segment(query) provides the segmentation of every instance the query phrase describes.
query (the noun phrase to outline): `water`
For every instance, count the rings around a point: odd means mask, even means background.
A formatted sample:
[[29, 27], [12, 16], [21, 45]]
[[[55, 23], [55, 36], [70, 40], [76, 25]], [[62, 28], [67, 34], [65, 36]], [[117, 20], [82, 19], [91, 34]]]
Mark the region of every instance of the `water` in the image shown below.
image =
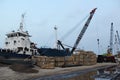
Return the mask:
[[97, 70], [97, 73], [94, 77], [95, 80], [120, 80], [120, 76], [119, 78], [120, 74], [120, 68], [117, 66], [112, 66], [112, 67], [100, 69]]
[[84, 74], [78, 75], [74, 77], [67, 79], [69, 78], [65, 79], [61, 79], [64, 80], [95, 80], [93, 76], [97, 74], [97, 71], [92, 71], [88, 72]]
[[109, 67], [105, 68], [99, 69], [92, 71], [82, 74], [79, 75], [68, 79], [69, 78], [65, 79], [61, 79], [64, 80], [120, 80], [120, 70], [117, 66], [113, 66], [111, 67], [107, 68]]
[[106, 67], [93, 69], [88, 69], [81, 71], [74, 72], [70, 73], [62, 74], [56, 75], [58, 74], [54, 75], [45, 77], [42, 77], [34, 80], [120, 80], [120, 67], [116, 66], [111, 66], [113, 67], [109, 67], [105, 68]]

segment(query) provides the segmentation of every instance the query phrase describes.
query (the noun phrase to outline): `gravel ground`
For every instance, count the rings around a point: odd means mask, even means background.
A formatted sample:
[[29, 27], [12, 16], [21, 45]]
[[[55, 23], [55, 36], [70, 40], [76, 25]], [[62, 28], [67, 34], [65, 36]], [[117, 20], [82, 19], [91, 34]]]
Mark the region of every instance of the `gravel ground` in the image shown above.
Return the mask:
[[96, 65], [88, 66], [79, 66], [75, 67], [61, 68], [56, 67], [55, 69], [40, 69], [39, 67], [35, 66], [33, 69], [40, 71], [36, 73], [26, 73], [13, 71], [13, 70], [8, 67], [10, 66], [3, 66], [5, 67], [1, 66], [0, 69], [0, 80], [27, 80], [41, 77], [42, 76], [46, 76], [50, 75], [57, 74], [67, 73], [75, 71], [89, 69], [99, 67], [107, 66], [112, 65], [117, 65], [114, 63], [97, 63]]

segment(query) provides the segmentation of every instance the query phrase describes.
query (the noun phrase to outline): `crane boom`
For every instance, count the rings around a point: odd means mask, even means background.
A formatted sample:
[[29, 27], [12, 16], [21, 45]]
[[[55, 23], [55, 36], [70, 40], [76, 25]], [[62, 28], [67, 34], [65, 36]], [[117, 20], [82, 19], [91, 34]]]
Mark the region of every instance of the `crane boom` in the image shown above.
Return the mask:
[[116, 31], [118, 40], [119, 46], [120, 44], [120, 39], [118, 31]]
[[110, 53], [113, 53], [113, 23], [111, 23], [111, 27], [110, 34]]
[[117, 35], [115, 35], [115, 40], [116, 52], [120, 51], [119, 50], [118, 46], [118, 42]]
[[59, 45], [64, 49], [65, 49], [63, 45], [60, 40], [57, 40], [57, 44]]
[[78, 37], [71, 51], [71, 55], [77, 47], [85, 32], [93, 16], [97, 8], [94, 8], [90, 13], [90, 15], [83, 27], [83, 28], [78, 36]]

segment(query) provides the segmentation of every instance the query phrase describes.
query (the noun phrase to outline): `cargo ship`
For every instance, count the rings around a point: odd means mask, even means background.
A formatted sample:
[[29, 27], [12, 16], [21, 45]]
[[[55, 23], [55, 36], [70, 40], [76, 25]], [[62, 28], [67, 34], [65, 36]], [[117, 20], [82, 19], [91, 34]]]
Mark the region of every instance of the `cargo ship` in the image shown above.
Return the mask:
[[2, 49], [0, 49], [0, 62], [8, 62], [9, 64], [10, 60], [12, 62], [16, 61], [20, 62], [24, 60], [24, 59], [31, 58], [31, 56], [36, 54], [37, 52], [37, 48], [36, 48], [34, 43], [30, 41], [32, 40], [29, 39], [29, 37], [31, 37], [28, 32], [29, 31], [24, 31], [23, 28], [23, 23], [24, 15], [22, 15], [22, 19], [21, 20], [19, 29], [16, 31], [14, 31], [14, 30], [9, 33], [6, 34], [6, 38], [4, 44], [4, 48]]
[[[47, 56], [55, 57], [56, 56], [70, 56], [72, 53], [73, 55], [73, 53], [77, 47], [84, 34], [87, 29], [87, 27], [88, 27], [91, 20], [92, 19], [95, 12], [97, 8], [95, 8], [92, 10], [91, 11], [89, 14], [89, 16], [83, 27], [76, 40], [76, 42], [75, 42], [73, 47], [70, 47], [73, 49], [70, 50], [69, 48], [65, 48], [60, 40], [56, 40], [57, 46], [59, 46], [55, 49], [49, 48], [39, 48], [38, 51], [40, 54], [40, 55]], [[56, 29], [56, 28], [55, 27], [55, 29]], [[60, 49], [61, 48], [63, 49]]]
[[[31, 37], [28, 32], [29, 31], [24, 31], [23, 28], [24, 15], [22, 15], [22, 19], [21, 20], [19, 29], [17, 31], [13, 31], [5, 35], [7, 36], [5, 40], [5, 45], [4, 49], [0, 49], [0, 59], [10, 59], [8, 60], [14, 59], [12, 60], [18, 59], [16, 60], [20, 59], [24, 59], [23, 60], [27, 58], [31, 58], [32, 55], [50, 56], [52, 57], [59, 56], [70, 56], [74, 52], [83, 36], [85, 32], [86, 31], [89, 24], [97, 8], [96, 8], [91, 11], [89, 16], [86, 22], [83, 27], [83, 28], [78, 36], [74, 45], [70, 51], [69, 48], [64, 48], [64, 47], [61, 41], [59, 40], [57, 40], [58, 48], [52, 49], [54, 48], [37, 48], [34, 42], [30, 42], [32, 41], [28, 38]], [[59, 48], [62, 47], [62, 49]]]
[[41, 56], [46, 56], [55, 57], [60, 56], [58, 57], [69, 56], [71, 55], [70, 51], [66, 49], [62, 49], [50, 48], [39, 48], [38, 51], [39, 52]]

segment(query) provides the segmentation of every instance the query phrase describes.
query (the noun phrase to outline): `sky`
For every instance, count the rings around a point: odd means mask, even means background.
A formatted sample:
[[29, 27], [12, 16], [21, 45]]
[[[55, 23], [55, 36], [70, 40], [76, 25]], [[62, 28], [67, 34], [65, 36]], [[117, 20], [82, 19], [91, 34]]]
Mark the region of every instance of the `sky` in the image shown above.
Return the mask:
[[[89, 15], [89, 13], [92, 9], [97, 8], [97, 9], [93, 17], [89, 26], [80, 42], [78, 46], [78, 48], [83, 49], [89, 51], [93, 51], [97, 54], [100, 54], [105, 53], [110, 42], [110, 32], [111, 22], [113, 22], [114, 30], [114, 35], [116, 30], [118, 30], [120, 34], [120, 0], [0, 0], [0, 29], [0, 47], [4, 47], [4, 43], [6, 36], [4, 35], [14, 30], [18, 30], [20, 21], [21, 21], [21, 16], [24, 12], [25, 13], [24, 24], [24, 30], [27, 30], [32, 37], [30, 39], [37, 44], [37, 47], [53, 47], [55, 43], [55, 32], [54, 30], [55, 24], [58, 29], [57, 32], [58, 40], [59, 38], [62, 42], [62, 43], [66, 44], [70, 46], [73, 46], [83, 26]], [[79, 27], [76, 29], [73, 28], [79, 23], [80, 23]], [[97, 39], [101, 40], [100, 41], [99, 47], [98, 49]], [[64, 37], [63, 37], [66, 33], [70, 34], [69, 35]], [[69, 33], [68, 32], [72, 29], [73, 30]], [[62, 36], [64, 39], [61, 39]]]

